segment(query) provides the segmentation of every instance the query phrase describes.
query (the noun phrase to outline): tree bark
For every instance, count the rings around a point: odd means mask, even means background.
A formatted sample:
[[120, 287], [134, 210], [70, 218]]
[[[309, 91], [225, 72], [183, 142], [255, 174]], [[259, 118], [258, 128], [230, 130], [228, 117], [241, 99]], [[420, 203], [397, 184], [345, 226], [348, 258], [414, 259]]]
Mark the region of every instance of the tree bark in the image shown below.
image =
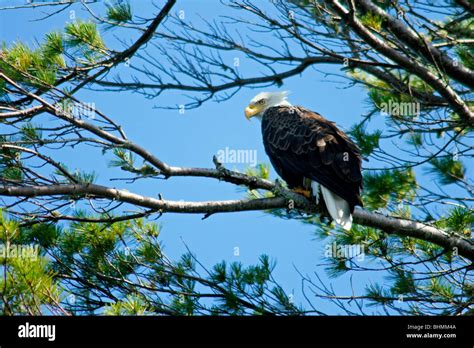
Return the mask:
[[[203, 214], [207, 216], [211, 214], [245, 211], [253, 211], [277, 209], [296, 209], [308, 212], [315, 212], [315, 206], [305, 198], [291, 191], [282, 188], [278, 188], [284, 196], [279, 196], [270, 198], [215, 201], [207, 201], [197, 202], [164, 200], [140, 195], [123, 190], [94, 184], [66, 184], [62, 185], [34, 186], [25, 187], [13, 186], [0, 186], [0, 195], [4, 196], [25, 197], [30, 197], [64, 195], [85, 195], [96, 198], [103, 198], [128, 203], [140, 207], [152, 209], [160, 213], [176, 213]], [[438, 245], [470, 260], [474, 262], [474, 247], [470, 241], [454, 234], [450, 234], [432, 226], [411, 220], [395, 218], [357, 208], [353, 215], [355, 223], [380, 229], [387, 233], [424, 240]]]

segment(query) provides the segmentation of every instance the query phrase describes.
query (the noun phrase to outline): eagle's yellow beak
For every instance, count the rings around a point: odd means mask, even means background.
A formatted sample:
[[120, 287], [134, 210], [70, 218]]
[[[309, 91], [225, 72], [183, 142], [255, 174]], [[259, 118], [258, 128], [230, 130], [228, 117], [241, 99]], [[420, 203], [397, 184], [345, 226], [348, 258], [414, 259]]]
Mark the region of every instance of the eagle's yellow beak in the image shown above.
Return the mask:
[[250, 105], [246, 108], [245, 109], [245, 115], [248, 120], [250, 120], [250, 118], [260, 113], [261, 109], [261, 108], [256, 105]]

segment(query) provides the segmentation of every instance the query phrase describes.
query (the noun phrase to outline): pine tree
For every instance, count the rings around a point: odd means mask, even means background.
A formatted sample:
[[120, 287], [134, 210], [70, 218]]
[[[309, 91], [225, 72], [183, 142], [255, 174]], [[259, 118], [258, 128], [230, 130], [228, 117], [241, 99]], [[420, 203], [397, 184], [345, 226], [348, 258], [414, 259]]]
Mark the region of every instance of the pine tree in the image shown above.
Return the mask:
[[[4, 42], [0, 49], [0, 192], [3, 208], [0, 217], [0, 310], [3, 315], [76, 314], [137, 315], [289, 315], [322, 314], [315, 305], [297, 304], [272, 275], [276, 262], [264, 254], [254, 267], [224, 261], [208, 268], [190, 250], [177, 261], [167, 258], [159, 239], [161, 227], [152, 221], [166, 212], [201, 213], [206, 217], [224, 211], [261, 210], [280, 219], [294, 219], [313, 228], [318, 239], [328, 247], [326, 271], [331, 278], [359, 272], [381, 272], [388, 280], [383, 283], [369, 283], [362, 294], [337, 294], [320, 278], [300, 277], [316, 301], [331, 301], [348, 314], [359, 314], [472, 315], [474, 296], [472, 275], [474, 214], [472, 206], [474, 188], [468, 173], [472, 168], [472, 147], [474, 68], [473, 52], [474, 24], [472, 5], [462, 1], [421, 2], [417, 1], [356, 1], [318, 1], [301, 0], [289, 2], [275, 1], [268, 5], [237, 2], [225, 5], [235, 16], [235, 24], [275, 35], [282, 47], [277, 51], [233, 34], [228, 23], [211, 22], [194, 25], [171, 11], [176, 1], [168, 1], [150, 20], [134, 13], [134, 2], [117, 1], [93, 10], [88, 7], [90, 19], [73, 19], [62, 28], [47, 33], [39, 43]], [[281, 86], [288, 77], [309, 72], [308, 67], [329, 63], [340, 67], [338, 74], [349, 86], [364, 86], [367, 94], [367, 114], [355, 121], [349, 132], [370, 165], [364, 173], [363, 211], [356, 212], [354, 228], [346, 232], [315, 213], [312, 204], [288, 191], [284, 184], [270, 181], [272, 169], [264, 163], [243, 173], [229, 170], [214, 158], [215, 168], [183, 168], [170, 166], [128, 138], [123, 128], [93, 105], [82, 102], [77, 94], [85, 88], [139, 93], [147, 98], [156, 98], [169, 89], [191, 93], [191, 101], [176, 108], [183, 109], [198, 107], [210, 99], [226, 100], [242, 87], [269, 84]], [[97, 173], [69, 167], [55, 159], [55, 154], [78, 148], [85, 152], [84, 144], [100, 150], [112, 169], [133, 181], [180, 176], [213, 178], [235, 184], [244, 198], [230, 208], [218, 202], [200, 206], [143, 196], [98, 184]], [[227, 51], [242, 54], [271, 73], [246, 78], [222, 57]], [[122, 51], [109, 44], [108, 32], [140, 34]], [[119, 69], [134, 60], [132, 74]], [[119, 207], [124, 203], [136, 208], [132, 214]], [[160, 54], [159, 59], [148, 53], [152, 46]], [[443, 15], [436, 14], [437, 7], [443, 8]]]

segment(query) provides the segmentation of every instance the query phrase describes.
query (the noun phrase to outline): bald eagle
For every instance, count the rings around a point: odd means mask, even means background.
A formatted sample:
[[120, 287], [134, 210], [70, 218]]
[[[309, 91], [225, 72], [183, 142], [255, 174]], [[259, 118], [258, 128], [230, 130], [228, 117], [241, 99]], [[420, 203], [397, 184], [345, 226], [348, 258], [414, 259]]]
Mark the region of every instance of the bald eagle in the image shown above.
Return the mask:
[[263, 92], [255, 96], [245, 110], [245, 115], [247, 119], [254, 117], [260, 119], [264, 146], [272, 164], [276, 171], [287, 183], [289, 188], [314, 200], [323, 214], [327, 214], [338, 224], [348, 231], [352, 225], [352, 216], [355, 206], [362, 206], [360, 194], [362, 187], [361, 162], [360, 150], [349, 138], [346, 134], [336, 127], [335, 123], [327, 120], [317, 113], [300, 106], [292, 106], [287, 99], [287, 92]]

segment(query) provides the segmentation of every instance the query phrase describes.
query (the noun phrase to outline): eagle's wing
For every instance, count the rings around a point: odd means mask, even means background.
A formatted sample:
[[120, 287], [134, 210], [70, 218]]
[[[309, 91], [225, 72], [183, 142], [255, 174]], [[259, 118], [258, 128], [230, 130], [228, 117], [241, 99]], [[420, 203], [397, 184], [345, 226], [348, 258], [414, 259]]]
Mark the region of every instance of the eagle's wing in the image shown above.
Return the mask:
[[274, 107], [267, 110], [262, 121], [262, 132], [265, 149], [279, 175], [291, 186], [295, 186], [300, 178], [304, 177], [316, 181], [348, 202], [352, 213], [354, 205], [362, 205], [359, 192], [362, 188], [361, 159], [359, 148], [342, 132], [338, 129], [334, 123], [324, 119], [321, 115], [301, 107], [288, 107]]

